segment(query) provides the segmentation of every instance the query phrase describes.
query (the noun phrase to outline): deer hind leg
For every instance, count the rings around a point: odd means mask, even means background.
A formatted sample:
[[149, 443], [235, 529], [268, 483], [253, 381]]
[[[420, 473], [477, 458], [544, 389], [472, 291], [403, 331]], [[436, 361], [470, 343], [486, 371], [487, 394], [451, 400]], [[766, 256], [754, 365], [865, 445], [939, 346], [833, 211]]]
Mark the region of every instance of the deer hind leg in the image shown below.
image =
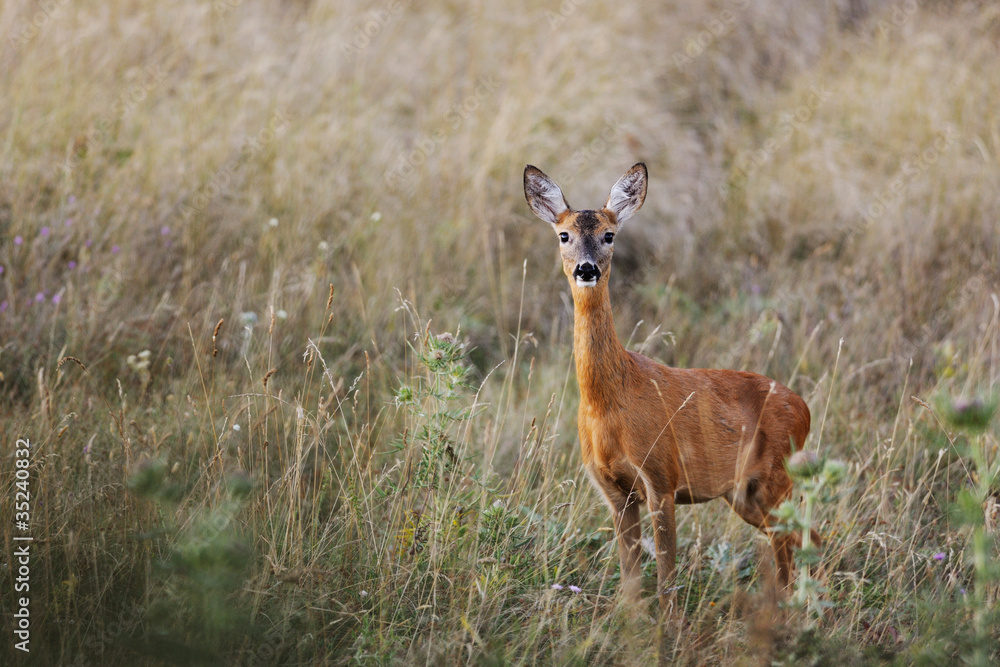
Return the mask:
[[640, 501], [639, 494], [629, 485], [624, 488], [618, 480], [591, 470], [591, 477], [602, 493], [611, 510], [621, 567], [622, 592], [628, 600], [637, 600], [641, 594], [641, 568], [640, 563], [641, 541], [641, 528], [639, 512]]
[[802, 543], [799, 532], [778, 532], [770, 529], [774, 523], [771, 511], [792, 494], [792, 481], [782, 469], [780, 474], [776, 474], [765, 483], [753, 476], [744, 481], [743, 488], [734, 494], [727, 494], [731, 507], [744, 521], [756, 527], [768, 536], [776, 562], [778, 583], [780, 588], [785, 589], [790, 582], [794, 573], [794, 548]]

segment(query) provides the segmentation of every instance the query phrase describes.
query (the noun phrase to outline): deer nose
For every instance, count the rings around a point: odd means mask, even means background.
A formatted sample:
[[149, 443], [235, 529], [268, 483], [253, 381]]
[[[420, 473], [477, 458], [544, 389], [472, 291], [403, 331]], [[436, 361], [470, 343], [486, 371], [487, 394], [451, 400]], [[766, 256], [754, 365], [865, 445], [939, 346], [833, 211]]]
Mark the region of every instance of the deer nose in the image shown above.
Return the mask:
[[592, 263], [586, 262], [587, 263], [578, 264], [573, 274], [576, 279], [583, 282], [595, 282], [600, 279], [601, 274], [600, 269]]

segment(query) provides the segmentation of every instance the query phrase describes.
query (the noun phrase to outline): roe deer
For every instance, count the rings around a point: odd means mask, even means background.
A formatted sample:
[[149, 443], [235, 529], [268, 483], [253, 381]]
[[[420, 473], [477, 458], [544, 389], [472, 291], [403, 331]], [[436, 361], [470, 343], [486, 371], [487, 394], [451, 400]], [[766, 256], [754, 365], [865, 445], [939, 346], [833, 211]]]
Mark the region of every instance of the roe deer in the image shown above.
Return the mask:
[[634, 600], [641, 591], [639, 503], [645, 502], [652, 518], [656, 551], [658, 598], [664, 612], [670, 607], [676, 548], [675, 504], [701, 503], [721, 496], [742, 519], [768, 534], [775, 557], [779, 584], [786, 588], [793, 573], [793, 548], [800, 536], [769, 531], [772, 509], [792, 494], [792, 482], [784, 466], [793, 442], [801, 450], [810, 429], [810, 412], [802, 397], [767, 377], [742, 371], [670, 368], [623, 348], [613, 325], [608, 283], [615, 235], [644, 202], [647, 186], [647, 167], [642, 162], [632, 167], [612, 188], [605, 207], [594, 210], [572, 210], [559, 187], [536, 167], [529, 165], [524, 170], [524, 190], [529, 207], [539, 218], [551, 224], [558, 237], [564, 271], [570, 283], [574, 304], [574, 354], [581, 399], [578, 416], [579, 437], [585, 469], [613, 512], [624, 593]]

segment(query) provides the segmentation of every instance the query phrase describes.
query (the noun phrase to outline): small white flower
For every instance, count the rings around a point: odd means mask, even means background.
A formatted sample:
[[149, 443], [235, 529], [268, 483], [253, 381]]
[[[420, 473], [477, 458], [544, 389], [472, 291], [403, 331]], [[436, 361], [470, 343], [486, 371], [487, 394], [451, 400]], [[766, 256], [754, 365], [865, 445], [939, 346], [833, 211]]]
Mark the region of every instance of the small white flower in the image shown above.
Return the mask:
[[275, 314], [278, 319], [284, 320], [288, 318], [288, 314], [286, 310], [280, 309]]
[[324, 252], [328, 251], [329, 247], [329, 245], [326, 241], [323, 241], [319, 242], [318, 247], [320, 251]]
[[370, 219], [375, 222], [379, 222], [382, 218], [382, 214], [378, 211], [376, 211], [371, 214]]
[[368, 592], [364, 590], [361, 590], [360, 595], [363, 598], [368, 596]]
[[238, 424], [233, 424], [232, 429], [235, 431], [240, 431], [241, 426], [237, 423]]
[[279, 222], [277, 218], [272, 217], [269, 221], [268, 225], [273, 228], [278, 226]]

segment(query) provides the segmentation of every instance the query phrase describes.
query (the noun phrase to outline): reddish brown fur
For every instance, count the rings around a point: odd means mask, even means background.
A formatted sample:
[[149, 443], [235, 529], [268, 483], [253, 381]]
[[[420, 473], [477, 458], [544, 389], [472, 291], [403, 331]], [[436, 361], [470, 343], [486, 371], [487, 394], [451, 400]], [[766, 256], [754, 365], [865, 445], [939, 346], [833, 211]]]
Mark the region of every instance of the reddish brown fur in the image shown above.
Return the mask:
[[[810, 429], [810, 412], [805, 402], [791, 390], [761, 375], [731, 370], [681, 369], [668, 367], [623, 348], [614, 329], [607, 279], [610, 271], [611, 247], [591, 253], [602, 273], [594, 287], [581, 287], [573, 277], [581, 251], [577, 238], [588, 234], [602, 240], [607, 232], [617, 233], [620, 226], [612, 209], [578, 212], [566, 207], [553, 222], [557, 234], [568, 231], [573, 243], [562, 243], [564, 270], [569, 278], [575, 306], [574, 351], [581, 401], [577, 420], [584, 466], [612, 509], [626, 594], [637, 595], [640, 588], [639, 504], [645, 502], [652, 516], [657, 556], [658, 590], [661, 606], [669, 607], [676, 552], [675, 503], [703, 502], [721, 496], [747, 523], [767, 532], [771, 510], [791, 495], [792, 484], [783, 463], [790, 454], [790, 443], [801, 449]], [[793, 548], [800, 536], [769, 532], [781, 586], [787, 586], [793, 572]], [[645, 196], [644, 166], [641, 198]], [[580, 225], [581, 213], [585, 213], [586, 225]]]

